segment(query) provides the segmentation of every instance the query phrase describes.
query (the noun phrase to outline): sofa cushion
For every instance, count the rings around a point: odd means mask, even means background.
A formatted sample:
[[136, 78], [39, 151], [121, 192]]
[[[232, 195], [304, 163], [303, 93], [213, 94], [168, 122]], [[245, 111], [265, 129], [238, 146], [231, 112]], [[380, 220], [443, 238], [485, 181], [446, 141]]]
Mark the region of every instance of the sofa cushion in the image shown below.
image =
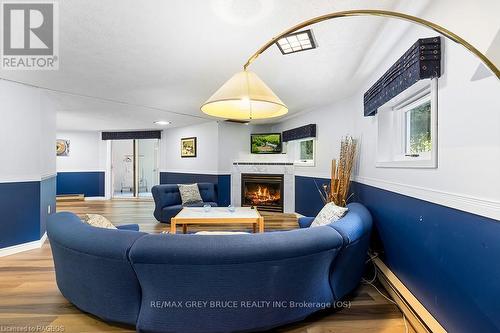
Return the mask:
[[327, 225], [338, 220], [344, 216], [348, 210], [348, 208], [335, 205], [335, 203], [331, 202], [325, 205], [316, 217], [310, 226], [313, 227]]
[[198, 187], [203, 201], [206, 202], [216, 202], [217, 200], [216, 189], [215, 184], [211, 183], [198, 183]]
[[183, 206], [181, 205], [171, 205], [173, 206], [168, 206], [163, 208], [162, 211], [164, 213], [171, 214], [172, 211], [178, 211], [182, 210]]
[[184, 205], [196, 203], [200, 203], [203, 201], [198, 187], [198, 184], [180, 184], [178, 185], [180, 194], [182, 201], [182, 205]]
[[97, 214], [86, 214], [83, 218], [82, 216], [82, 221], [92, 226], [101, 228], [112, 229], [117, 229], [108, 219], [101, 215]]

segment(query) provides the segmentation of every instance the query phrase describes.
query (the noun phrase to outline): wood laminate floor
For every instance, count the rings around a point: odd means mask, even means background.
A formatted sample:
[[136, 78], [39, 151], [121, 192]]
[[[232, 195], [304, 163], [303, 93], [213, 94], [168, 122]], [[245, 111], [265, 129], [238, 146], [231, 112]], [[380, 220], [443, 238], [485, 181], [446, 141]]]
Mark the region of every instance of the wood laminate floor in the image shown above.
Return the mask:
[[[82, 312], [67, 301], [60, 293], [56, 285], [54, 269], [49, 242], [47, 240], [42, 248], [0, 258], [0, 332], [78, 332], [82, 333], [99, 332], [135, 332], [135, 328], [107, 323], [91, 315]], [[354, 332], [405, 333], [405, 325], [400, 310], [384, 298], [370, 285], [361, 285], [349, 299], [350, 306], [334, 312], [329, 311], [313, 315], [304, 321], [276, 329], [275, 332], [314, 333], [341, 333]], [[58, 202], [57, 211], [71, 211], [77, 214], [96, 213], [104, 215], [117, 225], [121, 224], [138, 223], [142, 231], [156, 233], [169, 230], [168, 225], [159, 223], [152, 217], [153, 201], [143, 199], [138, 200], [89, 201], [71, 202]], [[287, 230], [297, 228], [296, 216], [289, 214], [265, 214], [266, 230]], [[219, 226], [203, 226], [203, 230], [221, 230]], [[251, 231], [236, 225], [229, 228], [231, 230]], [[190, 226], [189, 231], [198, 231], [202, 229], [197, 226]], [[408, 326], [409, 332], [413, 332], [412, 328]], [[227, 231], [227, 226], [222, 226]]]

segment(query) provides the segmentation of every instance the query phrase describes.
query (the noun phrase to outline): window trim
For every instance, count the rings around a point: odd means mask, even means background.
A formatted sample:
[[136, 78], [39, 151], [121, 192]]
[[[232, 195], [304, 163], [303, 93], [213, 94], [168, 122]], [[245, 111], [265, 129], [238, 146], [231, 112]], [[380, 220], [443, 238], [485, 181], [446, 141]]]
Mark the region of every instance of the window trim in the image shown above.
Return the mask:
[[[431, 159], [431, 152], [420, 153], [418, 157], [409, 156], [408, 148], [409, 144], [409, 136], [407, 135], [410, 130], [409, 126], [410, 124], [408, 117], [408, 113], [416, 107], [430, 101], [431, 107], [431, 124], [432, 122], [432, 101], [430, 89], [426, 89], [423, 91], [413, 96], [409, 102], [406, 101], [397, 105], [393, 110], [400, 112], [402, 117], [401, 122], [401, 127], [402, 129], [399, 140], [402, 145], [400, 149], [401, 154], [399, 156], [395, 155], [397, 161], [407, 161], [427, 160]], [[432, 123], [431, 125], [431, 142], [432, 140]]]
[[[393, 151], [390, 158], [381, 160], [381, 155], [377, 152], [376, 168], [437, 168], [438, 134], [437, 124], [438, 116], [438, 100], [437, 95], [438, 87], [437, 78], [429, 80], [423, 80], [411, 87], [405, 92], [397, 96], [380, 108], [379, 111], [386, 112], [394, 112], [391, 116], [396, 128], [393, 134]], [[431, 135], [432, 148], [430, 152], [420, 154], [419, 157], [406, 156], [406, 130], [407, 132], [406, 112], [428, 100], [431, 102], [431, 123], [430, 127]], [[380, 143], [377, 136], [377, 149], [378, 151]], [[380, 129], [380, 125], [378, 125], [377, 134]], [[377, 122], [379, 120], [377, 115]]]
[[[309, 138], [298, 139], [300, 140], [294, 140], [294, 165], [296, 166], [309, 167], [313, 167], [315, 166], [316, 156], [316, 138], [312, 137], [307, 137]], [[309, 160], [301, 160], [300, 157], [300, 144], [306, 141], [312, 141], [313, 143], [313, 158]]]

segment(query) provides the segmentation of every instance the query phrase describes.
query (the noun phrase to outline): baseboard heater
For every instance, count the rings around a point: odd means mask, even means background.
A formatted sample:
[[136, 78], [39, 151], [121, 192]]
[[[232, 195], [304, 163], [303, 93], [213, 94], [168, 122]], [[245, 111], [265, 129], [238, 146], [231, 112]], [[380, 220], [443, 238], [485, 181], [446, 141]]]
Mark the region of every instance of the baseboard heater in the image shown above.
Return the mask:
[[381, 259], [375, 257], [374, 261], [377, 271], [378, 278], [381, 283], [398, 305], [413, 329], [418, 333], [446, 333], [446, 331], [432, 315], [390, 269], [385, 265]]

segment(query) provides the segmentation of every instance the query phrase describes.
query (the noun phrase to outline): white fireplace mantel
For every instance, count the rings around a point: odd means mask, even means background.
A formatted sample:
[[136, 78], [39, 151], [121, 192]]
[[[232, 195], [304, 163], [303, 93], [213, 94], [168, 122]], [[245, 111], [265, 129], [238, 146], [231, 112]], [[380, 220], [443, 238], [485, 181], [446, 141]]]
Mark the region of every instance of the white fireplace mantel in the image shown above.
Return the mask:
[[284, 199], [283, 201], [285, 213], [295, 213], [295, 185], [294, 174], [295, 172], [293, 163], [287, 162], [272, 162], [268, 163], [256, 162], [234, 162], [232, 167], [231, 180], [231, 201], [234, 206], [241, 206], [241, 173], [260, 174], [276, 174], [284, 176]]

